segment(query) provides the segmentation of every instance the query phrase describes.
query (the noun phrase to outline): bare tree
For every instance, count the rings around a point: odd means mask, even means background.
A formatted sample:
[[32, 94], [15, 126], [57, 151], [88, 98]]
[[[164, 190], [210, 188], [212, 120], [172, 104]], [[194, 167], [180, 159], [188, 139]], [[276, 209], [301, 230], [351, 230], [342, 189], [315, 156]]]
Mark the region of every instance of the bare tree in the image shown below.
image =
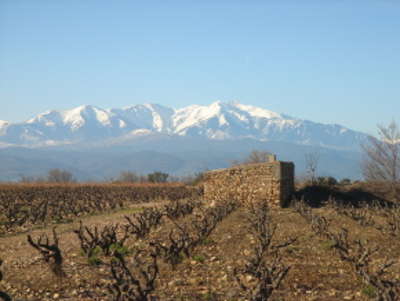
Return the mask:
[[139, 182], [140, 178], [136, 173], [129, 171], [122, 171], [118, 177], [116, 181], [119, 182], [130, 183], [134, 183]]
[[246, 163], [259, 163], [268, 162], [269, 158], [270, 152], [263, 151], [253, 150], [247, 158], [246, 161]]
[[388, 126], [378, 125], [378, 138], [371, 136], [368, 137], [368, 142], [362, 145], [364, 153], [364, 158], [362, 162], [362, 170], [365, 180], [370, 181], [382, 181], [390, 183], [390, 188], [394, 198], [396, 198], [397, 192], [397, 187], [400, 175], [400, 130], [397, 124], [393, 120]]
[[230, 164], [233, 166], [245, 164], [261, 163], [265, 162], [269, 162], [272, 155], [272, 153], [265, 151], [254, 150], [242, 161], [235, 160]]
[[159, 171], [156, 171], [147, 175], [148, 181], [152, 183], [163, 183], [167, 182], [169, 175], [168, 173], [164, 173]]
[[54, 227], [52, 231], [53, 235], [53, 243], [50, 243], [48, 236], [46, 234], [42, 235], [38, 238], [36, 243], [29, 234], [27, 237], [28, 243], [34, 248], [40, 252], [45, 262], [49, 264], [52, 272], [59, 277], [64, 277], [65, 275], [62, 266], [63, 262], [63, 258], [59, 246], [59, 240], [56, 232]]
[[316, 183], [317, 174], [317, 170], [320, 157], [320, 155], [318, 151], [313, 151], [315, 152], [306, 153], [305, 156], [305, 162], [306, 172], [311, 183], [314, 184]]
[[19, 182], [22, 183], [37, 183], [46, 182], [47, 180], [47, 178], [42, 176], [35, 176], [29, 175], [29, 176], [21, 174], [19, 176]]
[[57, 169], [52, 169], [48, 171], [48, 173], [47, 178], [48, 182], [57, 183], [66, 183], [75, 182], [75, 180], [71, 172], [69, 172], [69, 171], [56, 168]]

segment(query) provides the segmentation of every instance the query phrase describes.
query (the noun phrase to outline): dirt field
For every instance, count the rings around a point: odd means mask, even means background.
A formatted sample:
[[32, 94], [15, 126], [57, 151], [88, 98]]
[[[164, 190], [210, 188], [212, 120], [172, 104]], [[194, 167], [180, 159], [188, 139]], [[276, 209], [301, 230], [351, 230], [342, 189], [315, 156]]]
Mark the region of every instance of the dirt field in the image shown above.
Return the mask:
[[[15, 298], [25, 300], [113, 300], [107, 294], [107, 287], [112, 281], [110, 269], [106, 264], [96, 266], [90, 265], [80, 249], [79, 241], [72, 231], [80, 226], [77, 221], [73, 223], [58, 225], [56, 229], [64, 259], [63, 268], [66, 274], [64, 278], [55, 277], [37, 251], [27, 244], [26, 235], [31, 234], [33, 238], [46, 231], [50, 237], [51, 229], [38, 229], [31, 232], [0, 238], [0, 256], [4, 261], [2, 268], [4, 279], [0, 284], [0, 288]], [[293, 209], [272, 208], [271, 212], [272, 222], [278, 226], [273, 242], [279, 243], [291, 238], [297, 238], [296, 242], [280, 250], [283, 263], [291, 268], [278, 289], [274, 291], [271, 300], [371, 300], [375, 293], [374, 289], [364, 283], [360, 277], [356, 274], [352, 265], [340, 259], [330, 240], [312, 231], [309, 223]], [[246, 300], [235, 279], [233, 270], [244, 265], [254, 252], [255, 241], [249, 230], [248, 214], [245, 208], [239, 208], [222, 220], [206, 241], [195, 248], [189, 258], [185, 258], [174, 270], [167, 263], [159, 262], [160, 271], [156, 283], [156, 289], [153, 295], [160, 300]], [[312, 211], [320, 216], [324, 216], [330, 222], [329, 230], [336, 233], [343, 227], [348, 228], [350, 240], [357, 239], [368, 240], [368, 246], [379, 246], [379, 251], [374, 254], [372, 263], [376, 266], [388, 257], [398, 262], [400, 257], [400, 241], [378, 230], [377, 225], [383, 225], [386, 220], [378, 215], [373, 216], [374, 226], [363, 226], [349, 217], [339, 213], [332, 208], [319, 208]], [[83, 224], [90, 226], [125, 222], [123, 216], [140, 211], [143, 206], [137, 205], [123, 211], [110, 214], [83, 218]], [[162, 225], [151, 231], [149, 237], [143, 240], [129, 238], [126, 243], [128, 247], [145, 246], [148, 241], [167, 238], [170, 229], [177, 227], [167, 218]], [[399, 265], [393, 265], [386, 276], [393, 280], [399, 280], [400, 270]], [[176, 224], [184, 224], [188, 217], [177, 219]], [[154, 204], [150, 203], [145, 206], [162, 206], [162, 203]]]

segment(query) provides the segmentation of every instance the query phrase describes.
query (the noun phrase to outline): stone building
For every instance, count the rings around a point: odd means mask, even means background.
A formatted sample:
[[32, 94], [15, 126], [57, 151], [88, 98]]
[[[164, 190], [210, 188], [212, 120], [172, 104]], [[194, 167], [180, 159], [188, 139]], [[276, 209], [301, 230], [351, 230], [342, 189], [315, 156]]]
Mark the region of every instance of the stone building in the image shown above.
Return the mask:
[[262, 163], [248, 164], [240, 165], [229, 168], [210, 171], [205, 174], [204, 189], [204, 194], [206, 199], [215, 200], [235, 200], [245, 202], [251, 202], [259, 200], [263, 200], [267, 201], [272, 205], [278, 205], [285, 206], [290, 200], [294, 191], [294, 164], [290, 162], [277, 161], [275, 156], [271, 155], [268, 162]]

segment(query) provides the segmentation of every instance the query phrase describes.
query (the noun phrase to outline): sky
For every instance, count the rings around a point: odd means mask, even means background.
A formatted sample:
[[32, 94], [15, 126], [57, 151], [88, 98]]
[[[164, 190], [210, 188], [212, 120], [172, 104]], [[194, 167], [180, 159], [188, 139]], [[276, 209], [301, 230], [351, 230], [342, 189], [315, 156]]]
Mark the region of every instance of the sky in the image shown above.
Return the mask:
[[400, 0], [331, 1], [291, 0], [185, 0], [110, 1], [106, 0], [0, 0], [0, 121], [21, 122], [50, 109], [64, 110], [85, 104], [106, 108], [122, 107], [142, 103], [156, 103], [177, 108], [193, 104], [207, 105], [217, 100], [228, 102], [235, 101], [318, 122], [339, 124], [368, 133], [376, 133], [376, 124], [388, 124], [391, 120], [400, 121]]

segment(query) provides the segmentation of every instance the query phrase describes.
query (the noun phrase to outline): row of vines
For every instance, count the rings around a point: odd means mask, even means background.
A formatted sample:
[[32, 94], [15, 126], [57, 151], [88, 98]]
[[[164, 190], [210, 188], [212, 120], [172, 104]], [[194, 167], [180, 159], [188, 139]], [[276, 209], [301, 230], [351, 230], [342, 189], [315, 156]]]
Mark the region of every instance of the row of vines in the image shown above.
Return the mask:
[[87, 215], [105, 212], [131, 206], [129, 205], [144, 203], [157, 200], [176, 200], [201, 195], [201, 190], [197, 188], [180, 185], [166, 184], [158, 185], [145, 184], [147, 185], [4, 185], [0, 186], [0, 234], [11, 233], [29, 229], [35, 225], [69, 222], [76, 218]]
[[[277, 227], [272, 221], [268, 207], [265, 202], [244, 208], [235, 201], [222, 201], [212, 205], [197, 197], [171, 201], [165, 205], [146, 208], [139, 212], [124, 216], [123, 222], [106, 224], [100, 226], [86, 225], [82, 220], [73, 231], [75, 238], [79, 243], [81, 256], [85, 258], [88, 268], [109, 271], [101, 277], [107, 278], [107, 284], [93, 289], [87, 288], [78, 298], [90, 297], [94, 300], [114, 300], [118, 301], [131, 300], [143, 301], [154, 300], [163, 300], [158, 289], [163, 286], [163, 273], [174, 273], [183, 262], [194, 259], [199, 261], [203, 259], [195, 253], [198, 248], [209, 243], [209, 237], [223, 220], [239, 208], [246, 213], [246, 226], [256, 241], [252, 252], [245, 262], [237, 263], [230, 276], [234, 279], [242, 300], [268, 300], [274, 290], [278, 288], [291, 268], [281, 261], [280, 250], [294, 243], [297, 238], [293, 238], [280, 242], [275, 241], [274, 236]], [[63, 281], [69, 277], [65, 265], [64, 252], [61, 247], [62, 236], [57, 232], [57, 228], [53, 227], [51, 234], [27, 235], [26, 239], [30, 246], [41, 256], [41, 260], [46, 263], [53, 276]], [[0, 292], [7, 298], [12, 299], [6, 292]], [[218, 300], [209, 295], [209, 300]], [[272, 261], [266, 260], [273, 257]]]
[[[47, 265], [48, 273], [59, 283], [71, 282], [77, 271], [81, 274], [78, 282], [74, 283], [74, 295], [68, 290], [52, 291], [52, 295], [43, 298], [41, 290], [34, 291], [27, 300], [109, 300], [117, 301], [202, 300], [215, 301], [240, 300], [245, 301], [287, 300], [283, 297], [290, 295], [292, 300], [300, 295], [288, 294], [287, 290], [294, 290], [308, 281], [301, 278], [301, 269], [313, 268], [315, 261], [305, 262], [307, 256], [302, 250], [311, 250], [307, 244], [316, 244], [319, 240], [329, 247], [319, 250], [329, 259], [349, 268], [357, 279], [364, 284], [364, 294], [369, 299], [380, 301], [400, 300], [400, 280], [398, 276], [398, 257], [375, 241], [365, 239], [372, 230], [379, 234], [387, 241], [398, 242], [400, 234], [400, 206], [377, 203], [365, 204], [358, 207], [344, 206], [331, 199], [323, 209], [310, 208], [305, 202], [295, 201], [289, 209], [271, 209], [265, 201], [243, 205], [229, 200], [214, 202], [201, 200], [199, 191], [188, 190], [184, 193], [169, 194], [169, 203], [156, 203], [135, 213], [127, 213], [114, 222], [91, 224], [85, 218], [75, 223], [69, 233], [61, 231], [59, 227], [52, 225], [51, 232], [30, 232], [24, 237], [30, 249], [40, 260], [40, 266]], [[207, 283], [207, 266], [216, 261], [215, 252], [226, 236], [234, 236], [238, 233], [235, 243], [244, 249], [231, 252], [224, 246], [217, 269], [209, 270], [217, 274], [221, 268], [227, 273], [229, 288], [219, 286], [215, 283]], [[199, 293], [191, 293], [188, 285], [192, 280], [184, 281], [181, 276], [192, 275], [195, 269], [203, 270], [201, 274]], [[280, 214], [297, 217], [309, 232], [292, 231], [290, 221], [277, 218]], [[69, 244], [74, 244], [79, 250], [79, 263], [76, 271], [68, 260], [76, 249], [68, 248]], [[10, 301], [15, 293], [3, 288], [0, 282], [0, 299]], [[314, 289], [310, 287], [304, 291], [305, 296]], [[98, 277], [99, 281], [89, 282], [91, 277]], [[28, 296], [23, 294], [16, 294], [17, 298]], [[338, 295], [337, 300], [344, 300], [343, 295]], [[74, 239], [66, 244], [69, 235]], [[355, 283], [350, 289], [359, 289]], [[0, 270], [0, 281], [4, 277]], [[309, 295], [311, 301], [317, 297]], [[107, 207], [104, 212], [114, 209]], [[0, 265], [8, 266], [0, 260]], [[229, 258], [232, 254], [238, 258]], [[246, 240], [244, 245], [239, 240]]]
[[[120, 224], [111, 224], [100, 227], [92, 227], [86, 226], [81, 222], [79, 227], [73, 231], [79, 241], [82, 255], [86, 257], [88, 265], [95, 267], [106, 267], [109, 271], [110, 284], [105, 287], [108, 293], [104, 293], [100, 296], [112, 300], [158, 300], [154, 294], [156, 288], [155, 283], [160, 271], [159, 266], [161, 262], [169, 266], [174, 270], [185, 258], [189, 258], [196, 247], [204, 242], [219, 223], [237, 208], [236, 204], [232, 202], [222, 203], [214, 207], [205, 207], [203, 202], [191, 199], [174, 201], [164, 206], [156, 208], [147, 208], [142, 211], [125, 217], [125, 222]], [[60, 238], [54, 227], [50, 236], [45, 234], [35, 237], [27, 234], [27, 240], [30, 246], [37, 250], [49, 267], [54, 276], [60, 279], [67, 277], [63, 264], [63, 252], [60, 247]], [[164, 225], [166, 222], [171, 224], [168, 235], [149, 238], [152, 229]], [[11, 300], [10, 296], [5, 292], [1, 292], [1, 297]]]
[[[338, 227], [333, 227], [333, 221], [317, 213], [303, 201], [298, 201], [294, 203], [294, 210], [302, 216], [310, 225], [313, 232], [320, 237], [327, 240], [330, 247], [341, 261], [350, 265], [356, 276], [358, 276], [365, 285], [365, 290], [368, 292], [370, 299], [381, 301], [391, 301], [400, 300], [400, 280], [393, 269], [394, 266], [398, 264], [398, 258], [394, 258], [385, 252], [378, 244], [356, 236], [352, 234], [350, 229], [344, 226]], [[370, 204], [365, 203], [358, 207], [343, 205], [330, 199], [327, 205], [339, 215], [349, 219], [361, 226], [366, 233], [370, 227], [377, 230], [388, 239], [400, 240], [400, 206], [394, 204], [388, 205], [383, 205], [378, 202]]]

